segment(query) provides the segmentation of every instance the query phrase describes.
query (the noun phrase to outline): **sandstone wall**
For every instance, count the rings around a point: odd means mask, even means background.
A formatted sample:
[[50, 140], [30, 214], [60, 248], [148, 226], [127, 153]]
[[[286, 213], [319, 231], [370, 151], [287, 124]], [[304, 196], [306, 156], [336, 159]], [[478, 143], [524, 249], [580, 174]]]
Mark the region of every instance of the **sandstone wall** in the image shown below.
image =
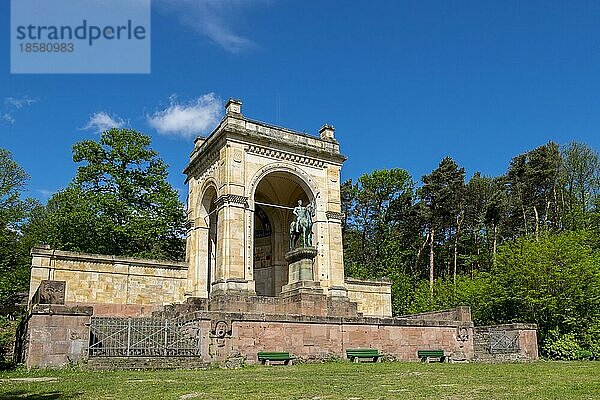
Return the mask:
[[[186, 327], [198, 326], [200, 335], [200, 360], [197, 356], [190, 366], [195, 367], [199, 362], [235, 365], [245, 361], [250, 364], [258, 362], [257, 353], [261, 351], [287, 351], [304, 361], [345, 358], [346, 348], [376, 348], [389, 360], [417, 361], [417, 350], [426, 349], [443, 349], [448, 356], [460, 360], [473, 358], [473, 327], [471, 321], [431, 321], [390, 318], [340, 317], [288, 315], [197, 311], [180, 316], [186, 320]], [[23, 346], [26, 365], [30, 367], [64, 366], [68, 364], [85, 362], [88, 358], [89, 328], [92, 307], [70, 307], [58, 305], [35, 305], [30, 313]], [[97, 364], [98, 368], [110, 368], [110, 359], [97, 363], [93, 361], [90, 366]], [[115, 358], [114, 368], [127, 368], [119, 358]], [[156, 368], [158, 362], [146, 363], [148, 368]], [[132, 364], [140, 366], [140, 359]]]
[[384, 317], [392, 317], [391, 294], [391, 283], [384, 281], [359, 280], [346, 277], [345, 282], [347, 290], [347, 294], [350, 301], [357, 303], [357, 311], [365, 316]]
[[[482, 326], [474, 328], [474, 360], [488, 362], [527, 361], [538, 360], [537, 325], [533, 324], [514, 323], [508, 324], [489, 326]], [[513, 347], [506, 344], [510, 345], [514, 344], [513, 348], [502, 349], [505, 347]], [[495, 338], [490, 336], [495, 333]]]
[[376, 348], [390, 360], [418, 361], [417, 351], [424, 349], [442, 349], [449, 355], [457, 359], [471, 359], [473, 355], [472, 336], [462, 337], [460, 331], [461, 327], [471, 334], [473, 326], [431, 321], [418, 323], [400, 320], [388, 319], [341, 320], [289, 319], [285, 321], [252, 321], [247, 319], [232, 322], [231, 341], [231, 350], [243, 354], [249, 363], [257, 363], [257, 351], [284, 351], [292, 353], [298, 358], [304, 360], [314, 360], [336, 358], [345, 358], [345, 350], [351, 348]]
[[399, 317], [403, 319], [420, 320], [432, 320], [455, 321], [471, 321], [471, 314], [470, 307], [466, 306], [459, 306], [451, 309], [407, 315]]
[[149, 313], [166, 304], [183, 302], [185, 298], [187, 278], [187, 266], [182, 263], [136, 259], [61, 251], [35, 247], [32, 251], [32, 260], [30, 290], [30, 299], [37, 290], [42, 280], [66, 281], [65, 304], [95, 305], [95, 314], [134, 315]]
[[[200, 356], [190, 358], [189, 366], [193, 368], [210, 363], [232, 366], [245, 362], [250, 364], [257, 363], [257, 353], [261, 351], [287, 351], [304, 361], [316, 361], [330, 359], [344, 359], [346, 350], [350, 348], [375, 348], [385, 355], [386, 360], [418, 361], [417, 351], [424, 349], [442, 349], [453, 360], [496, 361], [524, 361], [537, 359], [537, 347], [535, 326], [523, 324], [473, 328], [472, 321], [410, 319], [404, 318], [326, 317], [196, 311], [185, 315], [186, 327], [198, 326], [200, 335]], [[57, 366], [86, 361], [90, 315], [92, 310], [52, 305], [37, 305], [29, 318], [26, 345], [26, 366], [31, 367]], [[145, 357], [130, 362], [122, 358], [110, 358], [92, 360], [88, 365], [94, 368], [152, 368], [178, 366], [186, 366], [185, 358], [159, 358]], [[498, 356], [493, 354], [486, 356], [484, 351], [486, 334], [500, 330], [517, 334], [519, 339], [519, 352]]]
[[28, 368], [59, 367], [80, 362], [87, 358], [89, 338], [89, 323], [92, 312], [92, 307], [70, 307], [58, 305], [38, 305], [33, 307], [25, 323], [24, 336], [20, 338], [19, 348], [22, 353], [20, 357]]

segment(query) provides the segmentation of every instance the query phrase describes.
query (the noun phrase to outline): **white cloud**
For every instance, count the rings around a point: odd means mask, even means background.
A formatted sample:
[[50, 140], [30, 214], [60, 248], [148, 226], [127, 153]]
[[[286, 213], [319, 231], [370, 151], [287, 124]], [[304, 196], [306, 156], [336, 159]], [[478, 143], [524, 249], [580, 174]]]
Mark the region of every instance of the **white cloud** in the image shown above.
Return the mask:
[[222, 112], [222, 101], [213, 93], [208, 93], [187, 104], [181, 104], [176, 101], [175, 96], [171, 96], [170, 101], [170, 105], [166, 108], [156, 112], [152, 115], [147, 117], [148, 123], [160, 133], [177, 135], [188, 137], [204, 133], [215, 126], [220, 119]]
[[38, 100], [34, 98], [32, 98], [28, 96], [24, 96], [20, 97], [6, 97], [4, 100], [5, 104], [16, 109], [20, 109], [31, 105], [37, 102]]
[[12, 125], [13, 124], [15, 123], [15, 120], [13, 116], [9, 113], [4, 113], [0, 115], [0, 121], [2, 121]]
[[4, 97], [4, 106], [0, 106], [0, 122], [2, 122], [10, 124], [14, 124], [16, 120], [14, 115], [22, 109], [28, 107], [34, 103], [38, 102], [38, 99], [27, 96], [20, 97]]
[[235, 32], [233, 28], [236, 22], [236, 17], [248, 8], [264, 2], [265, 1], [231, 0], [158, 0], [156, 4], [158, 4], [160, 9], [173, 14], [179, 19], [181, 23], [192, 28], [199, 34], [204, 36], [230, 53], [238, 53], [252, 49], [257, 47], [256, 43], [240, 34]]
[[123, 119], [109, 115], [107, 112], [101, 111], [91, 115], [87, 125], [82, 129], [87, 130], [91, 130], [100, 133], [113, 128], [120, 128], [124, 127], [126, 123]]
[[47, 199], [51, 197], [55, 192], [56, 191], [44, 189], [36, 189], [37, 192], [45, 199]]

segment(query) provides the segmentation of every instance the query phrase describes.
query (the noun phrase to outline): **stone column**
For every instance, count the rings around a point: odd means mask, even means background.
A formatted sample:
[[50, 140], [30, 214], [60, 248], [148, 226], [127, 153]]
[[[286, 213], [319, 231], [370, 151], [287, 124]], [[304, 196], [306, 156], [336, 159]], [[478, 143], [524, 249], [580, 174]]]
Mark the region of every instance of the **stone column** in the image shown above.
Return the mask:
[[241, 292], [249, 294], [255, 294], [254, 282], [246, 280], [245, 261], [245, 231], [244, 226], [247, 201], [246, 197], [228, 194], [219, 197], [215, 202], [218, 209], [217, 237], [218, 242], [217, 247], [218, 255], [213, 289], [215, 293], [232, 292]]
[[200, 297], [204, 298], [208, 297], [207, 283], [207, 274], [210, 264], [208, 251], [209, 231], [209, 227], [201, 226], [196, 226], [189, 229], [187, 244], [189, 272], [188, 273], [189, 286], [193, 297]]
[[[328, 295], [332, 297], [343, 298], [347, 298], [347, 290], [345, 286], [344, 273], [343, 250], [341, 224], [344, 216], [341, 212], [340, 187], [340, 168], [336, 166], [327, 166], [327, 200], [325, 216], [326, 216], [327, 232], [326, 240], [329, 263], [329, 288]], [[320, 132], [321, 136], [324, 140], [335, 140], [333, 136], [333, 127], [324, 125]]]
[[342, 214], [337, 212], [327, 212], [329, 240], [329, 258], [330, 272], [329, 270], [330, 283], [329, 296], [334, 297], [347, 297], [347, 290], [345, 286], [344, 275], [343, 250], [341, 224]]

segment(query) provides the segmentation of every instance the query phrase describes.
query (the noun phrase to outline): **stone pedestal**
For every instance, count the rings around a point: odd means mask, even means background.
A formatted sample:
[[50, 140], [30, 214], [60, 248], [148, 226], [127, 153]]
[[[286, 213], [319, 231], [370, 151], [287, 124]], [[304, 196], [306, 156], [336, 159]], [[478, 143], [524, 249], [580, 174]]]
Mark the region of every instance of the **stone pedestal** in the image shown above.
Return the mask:
[[337, 300], [348, 300], [348, 291], [346, 287], [340, 286], [332, 286], [329, 290], [329, 296]]
[[313, 247], [302, 247], [286, 253], [285, 258], [289, 265], [289, 271], [288, 284], [282, 287], [282, 296], [291, 296], [299, 293], [324, 294], [319, 282], [314, 280], [313, 273], [313, 266], [314, 260], [317, 254], [317, 250]]
[[209, 297], [212, 297], [216, 295], [221, 295], [227, 293], [237, 295], [235, 294], [249, 296], [256, 295], [255, 288], [255, 282], [244, 279], [234, 278], [230, 278], [226, 279], [220, 279], [213, 282], [211, 286], [211, 291]]

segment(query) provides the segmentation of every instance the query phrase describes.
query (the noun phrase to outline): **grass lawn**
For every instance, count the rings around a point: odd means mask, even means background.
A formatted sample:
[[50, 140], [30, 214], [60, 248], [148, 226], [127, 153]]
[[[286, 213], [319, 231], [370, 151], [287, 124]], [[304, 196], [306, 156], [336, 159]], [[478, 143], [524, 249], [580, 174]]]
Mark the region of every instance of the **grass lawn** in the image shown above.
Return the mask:
[[298, 399], [394, 399], [398, 398], [477, 399], [600, 399], [600, 362], [540, 362], [524, 364], [475, 364], [365, 363], [333, 362], [324, 364], [308, 364], [292, 366], [254, 366], [233, 370], [212, 369], [208, 370], [120, 371], [47, 370], [0, 372], [0, 399]]

